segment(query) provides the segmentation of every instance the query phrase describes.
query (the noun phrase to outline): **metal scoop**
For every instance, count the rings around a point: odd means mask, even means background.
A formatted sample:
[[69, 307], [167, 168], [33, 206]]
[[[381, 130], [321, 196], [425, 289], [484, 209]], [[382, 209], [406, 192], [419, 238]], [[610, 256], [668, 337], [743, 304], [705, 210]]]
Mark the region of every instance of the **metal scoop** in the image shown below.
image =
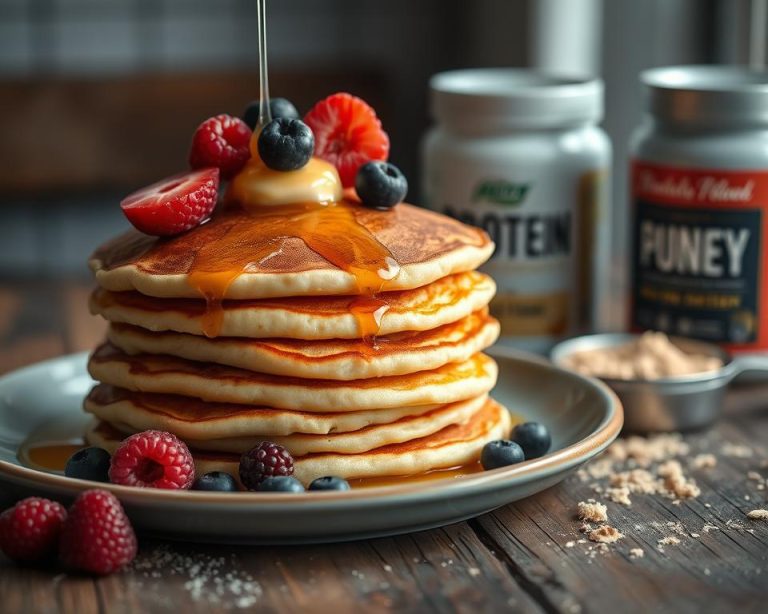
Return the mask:
[[[737, 376], [748, 371], [768, 373], [768, 356], [747, 355], [743, 356], [731, 356], [716, 345], [684, 338], [672, 337], [671, 342], [684, 352], [702, 354], [719, 357], [724, 365], [719, 369], [683, 376], [678, 376], [652, 380], [601, 378], [617, 395], [623, 404], [626, 430], [638, 432], [654, 432], [698, 429], [709, 425], [719, 417], [728, 385]], [[552, 349], [550, 356], [552, 362], [564, 368], [564, 357], [580, 352], [623, 345], [637, 339], [638, 335], [618, 333], [607, 333], [581, 336], [561, 342]]]

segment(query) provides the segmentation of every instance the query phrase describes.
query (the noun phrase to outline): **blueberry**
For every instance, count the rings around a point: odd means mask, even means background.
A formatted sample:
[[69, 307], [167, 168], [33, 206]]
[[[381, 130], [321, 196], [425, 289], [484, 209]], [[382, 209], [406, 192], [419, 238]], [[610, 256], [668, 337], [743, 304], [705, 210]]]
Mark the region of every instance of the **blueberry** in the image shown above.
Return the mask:
[[483, 448], [481, 454], [481, 463], [484, 469], [488, 470], [515, 464], [525, 460], [525, 456], [521, 447], [515, 442], [508, 440], [498, 440], [487, 443]]
[[514, 428], [511, 435], [511, 439], [521, 447], [527, 460], [540, 457], [547, 453], [551, 444], [551, 437], [547, 429], [543, 424], [536, 422], [527, 422], [518, 425]]
[[[284, 118], [287, 119], [298, 119], [300, 116], [295, 106], [286, 98], [271, 98], [269, 104], [271, 116], [272, 119]], [[253, 100], [247, 107], [243, 115], [243, 119], [248, 126], [253, 130], [258, 122], [260, 110], [260, 104], [258, 100]]]
[[192, 490], [230, 492], [235, 492], [239, 490], [238, 486], [234, 478], [229, 474], [225, 472], [213, 471], [200, 476], [195, 479], [191, 487]]
[[303, 121], [296, 119], [281, 119], [273, 120], [265, 126], [258, 138], [258, 152], [265, 164], [271, 169], [281, 171], [290, 171], [299, 169], [306, 165], [312, 156], [315, 144], [314, 136], [310, 128]]
[[69, 458], [65, 466], [64, 474], [68, 477], [101, 482], [109, 482], [108, 472], [109, 472], [111, 456], [106, 450], [96, 447], [89, 447], [78, 451]]
[[315, 479], [309, 486], [308, 490], [313, 491], [346, 491], [350, 490], [350, 485], [345, 479], [334, 476], [327, 476]]
[[371, 161], [360, 167], [356, 175], [355, 186], [357, 193], [364, 205], [370, 208], [381, 210], [386, 210], [403, 201], [408, 191], [408, 182], [400, 170], [392, 164], [381, 161]]
[[304, 487], [296, 478], [289, 476], [274, 476], [265, 478], [257, 487], [256, 490], [262, 492], [275, 492], [298, 493], [304, 492]]

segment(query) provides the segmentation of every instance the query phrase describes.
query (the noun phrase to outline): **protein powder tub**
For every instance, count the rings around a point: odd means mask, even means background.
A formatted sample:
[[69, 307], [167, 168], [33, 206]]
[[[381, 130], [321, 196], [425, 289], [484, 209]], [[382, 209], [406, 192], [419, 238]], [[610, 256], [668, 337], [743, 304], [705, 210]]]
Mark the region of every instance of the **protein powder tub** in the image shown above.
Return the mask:
[[751, 351], [768, 349], [768, 269], [764, 247], [768, 210], [768, 75], [741, 68], [720, 66], [685, 66], [653, 69], [640, 75], [648, 91], [649, 114], [633, 138], [632, 207], [633, 248], [632, 252], [631, 323], [634, 329], [652, 329], [723, 344], [729, 351]]
[[490, 310], [501, 322], [502, 342], [532, 351], [545, 352], [560, 338], [596, 327], [598, 298], [603, 296], [610, 239], [607, 200], [607, 180], [611, 150], [608, 138], [597, 125], [603, 113], [603, 84], [598, 80], [567, 79], [518, 69], [484, 69], [448, 72], [435, 75], [430, 81], [432, 114], [437, 123], [426, 135], [423, 145], [423, 196], [427, 207], [485, 229], [497, 245], [495, 253], [482, 270], [494, 278], [499, 288]]

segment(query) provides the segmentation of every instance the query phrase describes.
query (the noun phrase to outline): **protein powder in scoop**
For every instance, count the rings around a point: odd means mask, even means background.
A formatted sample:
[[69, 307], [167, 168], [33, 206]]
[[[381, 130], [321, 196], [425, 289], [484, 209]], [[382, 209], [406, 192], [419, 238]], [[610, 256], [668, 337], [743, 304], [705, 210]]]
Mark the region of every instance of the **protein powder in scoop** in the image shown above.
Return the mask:
[[609, 226], [606, 191], [611, 146], [605, 134], [596, 125], [602, 116], [602, 83], [597, 80], [566, 79], [513, 68], [456, 71], [438, 74], [431, 79], [432, 112], [436, 123], [423, 142], [424, 197], [426, 206], [485, 229], [497, 245], [494, 257], [482, 268], [496, 280], [499, 289], [490, 310], [501, 321], [502, 342], [533, 351], [546, 351], [559, 338], [596, 327], [598, 300], [604, 295], [605, 269], [608, 260]]
[[632, 180], [633, 283], [631, 289], [631, 324], [635, 330], [651, 329], [722, 344], [728, 351], [768, 350], [768, 271], [765, 252], [765, 235], [768, 222], [768, 73], [723, 66], [686, 66], [654, 69], [641, 74], [648, 92], [649, 114], [634, 136]]

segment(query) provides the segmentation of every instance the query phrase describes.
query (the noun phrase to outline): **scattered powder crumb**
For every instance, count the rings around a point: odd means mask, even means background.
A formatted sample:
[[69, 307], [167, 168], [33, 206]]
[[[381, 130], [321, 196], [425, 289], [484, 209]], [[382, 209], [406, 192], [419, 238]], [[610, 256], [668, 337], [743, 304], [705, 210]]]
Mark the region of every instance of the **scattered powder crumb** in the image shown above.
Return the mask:
[[576, 544], [577, 543], [579, 544], [583, 544], [587, 543], [587, 540], [582, 538], [582, 539], [577, 540]]
[[632, 559], [636, 559], [643, 558], [644, 556], [644, 550], [640, 548], [632, 548], [629, 552], [631, 560]]
[[712, 454], [699, 454], [694, 457], [691, 464], [694, 468], [699, 469], [707, 469], [714, 468], [717, 463], [716, 457]]
[[606, 489], [605, 494], [611, 501], [624, 505], [629, 506], [631, 505], [631, 501], [629, 497], [630, 491], [628, 487], [624, 486], [620, 487], [617, 487]]
[[710, 576], [711, 574], [711, 572], [709, 568], [705, 568], [704, 570], [704, 574], [707, 576]]
[[659, 491], [659, 484], [657, 479], [648, 471], [644, 469], [633, 469], [633, 470], [617, 473], [611, 476], [610, 482], [613, 487], [626, 487], [631, 493], [653, 494]]
[[480, 569], [475, 567], [470, 567], [468, 570], [469, 575], [472, 577], [476, 577], [480, 575], [481, 573]]
[[594, 501], [591, 499], [586, 502], [582, 501], [578, 503], [578, 517], [583, 520], [593, 522], [607, 522], [607, 507], [603, 504]]
[[729, 519], [726, 523], [726, 527], [738, 531], [745, 531], [750, 533], [754, 533], [754, 529], [748, 529], [744, 524], [737, 520]]
[[753, 450], [745, 445], [727, 442], [722, 445], [721, 453], [726, 456], [737, 458], [749, 458], [753, 456]]
[[391, 565], [387, 564], [386, 563], [383, 567], [384, 570], [391, 573], [393, 569]]
[[686, 456], [691, 449], [678, 432], [669, 434], [661, 434], [646, 438], [634, 436], [618, 440], [611, 445], [607, 452], [616, 461], [634, 460], [640, 467], [648, 467], [654, 462], [658, 462], [674, 456]]
[[661, 546], [672, 545], [677, 545], [680, 543], [680, 539], [674, 536], [667, 536], [663, 538], [658, 540], [658, 544]]
[[210, 605], [217, 605], [223, 608], [235, 607], [241, 609], [252, 608], [259, 600], [263, 593], [261, 586], [246, 572], [237, 570], [225, 571], [226, 559], [198, 553], [186, 555], [173, 552], [168, 546], [162, 546], [141, 555], [131, 565], [133, 570], [140, 573], [146, 578], [160, 578], [164, 574], [179, 576], [186, 578], [182, 585], [193, 601], [203, 601]]
[[747, 517], [752, 520], [768, 520], [768, 509], [756, 509], [747, 513]]
[[663, 479], [664, 488], [670, 493], [679, 498], [694, 498], [700, 495], [701, 491], [694, 481], [685, 477], [680, 462], [673, 459], [665, 462], [660, 465], [658, 469], [658, 473]]
[[705, 524], [702, 528], [702, 529], [704, 533], [708, 533], [712, 531], [719, 530], [719, 527], [709, 524]]
[[703, 505], [707, 508], [711, 508], [712, 507], [710, 503], [706, 503]]
[[575, 541], [569, 541], [565, 543], [565, 547], [568, 548], [573, 548], [575, 545]]
[[693, 538], [699, 538], [700, 536], [700, 534], [698, 533], [692, 533], [689, 535]]
[[591, 541], [600, 543], [601, 544], [608, 544], [613, 543], [624, 537], [618, 530], [613, 527], [606, 525], [601, 525], [589, 533], [588, 537]]

